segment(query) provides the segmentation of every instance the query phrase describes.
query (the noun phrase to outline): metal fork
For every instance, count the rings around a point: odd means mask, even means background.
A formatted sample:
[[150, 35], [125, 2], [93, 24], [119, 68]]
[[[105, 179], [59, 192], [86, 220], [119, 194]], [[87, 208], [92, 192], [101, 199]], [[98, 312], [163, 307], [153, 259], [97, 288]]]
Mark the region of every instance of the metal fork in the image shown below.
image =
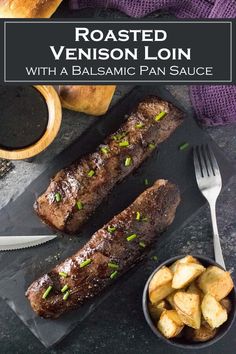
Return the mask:
[[215, 259], [217, 263], [221, 265], [225, 270], [225, 263], [223, 257], [218, 230], [216, 216], [216, 202], [221, 190], [222, 186], [222, 181], [220, 172], [218, 164], [214, 154], [211, 149], [208, 145], [204, 145], [200, 146], [196, 146], [193, 151], [195, 171], [196, 178], [199, 189], [208, 202], [210, 207], [211, 216], [213, 231], [213, 239]]

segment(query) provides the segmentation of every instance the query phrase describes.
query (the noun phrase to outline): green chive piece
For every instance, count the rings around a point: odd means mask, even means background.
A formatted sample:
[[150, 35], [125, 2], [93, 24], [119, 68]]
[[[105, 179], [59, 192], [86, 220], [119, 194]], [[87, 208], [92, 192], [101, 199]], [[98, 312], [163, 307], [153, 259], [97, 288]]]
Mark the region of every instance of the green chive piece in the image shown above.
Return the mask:
[[121, 147], [125, 147], [129, 146], [129, 142], [127, 141], [123, 141], [119, 143], [120, 148]]
[[151, 143], [148, 144], [149, 149], [151, 149], [151, 150], [155, 148], [157, 146], [155, 144]]
[[62, 294], [63, 293], [66, 292], [69, 288], [67, 284], [61, 289]]
[[103, 147], [100, 149], [103, 154], [107, 154], [109, 151], [108, 147]]
[[127, 134], [127, 132], [122, 132], [122, 133], [114, 135], [112, 138], [112, 139], [116, 141], [120, 140], [126, 136]]
[[63, 300], [67, 300], [70, 294], [70, 291], [68, 291], [64, 294], [63, 299]]
[[44, 299], [46, 299], [52, 289], [52, 285], [51, 287], [50, 285], [44, 293], [42, 297]]
[[62, 198], [60, 193], [58, 191], [55, 195], [55, 198], [57, 202], [60, 202]]
[[78, 210], [82, 210], [83, 209], [83, 205], [81, 201], [77, 201], [76, 205]]
[[125, 166], [128, 167], [132, 164], [132, 158], [131, 157], [127, 157], [125, 160]]
[[158, 257], [157, 256], [153, 256], [152, 259], [152, 260], [157, 261], [158, 259]]
[[139, 246], [143, 248], [147, 247], [146, 246], [146, 244], [145, 243], [141, 241], [140, 243], [139, 241]]
[[147, 217], [143, 217], [142, 220], [143, 221], [145, 222], [149, 220], [148, 219]]
[[119, 271], [115, 271], [111, 273], [110, 278], [113, 279], [117, 276], [118, 272]]
[[90, 264], [92, 261], [91, 259], [88, 259], [86, 260], [81, 263], [80, 264], [80, 268], [82, 268]]
[[141, 217], [141, 215], [139, 211], [136, 213], [136, 220], [138, 220], [139, 221]]
[[144, 180], [144, 185], [147, 186], [149, 185], [149, 182], [147, 178]]
[[134, 126], [139, 129], [140, 129], [144, 127], [144, 124], [142, 123], [138, 123]]
[[59, 275], [64, 278], [65, 278], [69, 275], [65, 272], [59, 272]]
[[183, 151], [184, 150], [188, 148], [189, 147], [189, 143], [186, 142], [184, 143], [179, 146], [179, 150]]
[[155, 117], [155, 121], [157, 122], [161, 120], [167, 113], [164, 111], [161, 112], [157, 115]]
[[89, 178], [90, 177], [94, 176], [95, 172], [94, 170], [90, 170], [88, 173]]
[[137, 236], [136, 234], [133, 234], [131, 235], [126, 238], [128, 240], [126, 241], [131, 241], [135, 239]]
[[117, 264], [110, 262], [109, 261], [108, 266], [109, 268], [118, 269], [119, 267]]
[[109, 233], [114, 233], [112, 232], [116, 231], [116, 227], [111, 225], [112, 226], [109, 225], [107, 229]]

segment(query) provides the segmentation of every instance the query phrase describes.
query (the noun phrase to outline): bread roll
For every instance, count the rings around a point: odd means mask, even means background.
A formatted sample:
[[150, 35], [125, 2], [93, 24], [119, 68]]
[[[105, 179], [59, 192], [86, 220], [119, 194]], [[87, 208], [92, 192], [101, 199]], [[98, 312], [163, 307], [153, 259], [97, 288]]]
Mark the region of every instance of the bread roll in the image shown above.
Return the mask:
[[59, 93], [62, 105], [65, 108], [85, 113], [91, 115], [98, 116], [102, 115], [106, 113], [108, 109], [116, 87], [115, 85], [86, 85], [82, 86], [78, 85], [76, 86], [59, 86]]
[[0, 18], [50, 18], [62, 1], [63, 0], [0, 0]]

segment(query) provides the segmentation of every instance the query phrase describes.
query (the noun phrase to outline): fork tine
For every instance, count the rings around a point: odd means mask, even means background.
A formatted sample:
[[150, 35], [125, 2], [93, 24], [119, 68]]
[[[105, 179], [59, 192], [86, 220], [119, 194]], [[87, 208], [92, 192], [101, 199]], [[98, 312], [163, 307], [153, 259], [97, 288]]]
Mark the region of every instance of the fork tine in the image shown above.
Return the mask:
[[197, 152], [197, 148], [199, 147], [194, 147], [193, 152], [194, 162], [195, 172], [196, 178], [197, 180], [201, 178], [202, 178], [201, 166], [200, 165], [198, 156]]
[[209, 149], [208, 144], [206, 144], [204, 150], [205, 148], [205, 154], [207, 161], [209, 174], [215, 176], [215, 175], [212, 162], [211, 156], [209, 152]]
[[202, 149], [205, 163], [206, 164], [206, 168], [208, 173], [208, 176], [211, 177], [213, 173], [214, 174], [212, 165], [209, 153], [208, 152], [208, 145], [202, 145]]
[[204, 148], [205, 147], [202, 146], [198, 147], [198, 150], [200, 162], [203, 178], [204, 177], [210, 176], [209, 175], [207, 167], [206, 159], [205, 155]]
[[213, 152], [209, 145], [207, 145], [207, 149], [209, 158], [210, 160], [212, 171], [214, 175], [215, 176], [220, 173], [219, 167], [217, 161]]

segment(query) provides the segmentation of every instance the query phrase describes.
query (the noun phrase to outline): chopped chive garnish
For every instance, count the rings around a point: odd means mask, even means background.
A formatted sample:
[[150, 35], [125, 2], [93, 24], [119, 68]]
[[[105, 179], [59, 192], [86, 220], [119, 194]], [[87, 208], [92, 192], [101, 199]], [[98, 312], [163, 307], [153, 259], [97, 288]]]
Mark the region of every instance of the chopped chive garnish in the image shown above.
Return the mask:
[[155, 144], [151, 143], [148, 144], [149, 149], [153, 149], [157, 146]]
[[80, 264], [80, 268], [82, 268], [90, 264], [92, 261], [91, 259], [88, 259], [86, 260], [81, 263]]
[[118, 269], [119, 267], [117, 264], [110, 262], [109, 261], [108, 266], [109, 268]]
[[111, 273], [110, 278], [113, 279], [117, 276], [118, 272], [119, 271], [115, 271]]
[[59, 275], [62, 277], [66, 278], [68, 275], [66, 272], [59, 272]]
[[70, 294], [70, 292], [68, 291], [64, 294], [63, 299], [63, 300], [67, 300]]
[[62, 293], [66, 292], [69, 288], [67, 284], [65, 285], [64, 286], [61, 290]]
[[145, 243], [141, 241], [140, 243], [139, 241], [139, 246], [143, 248], [147, 247], [146, 246], [146, 244]]
[[109, 225], [107, 229], [109, 233], [114, 233], [112, 232], [116, 231], [116, 227], [115, 226], [111, 226]]
[[77, 201], [76, 205], [78, 210], [82, 210], [83, 209], [83, 205], [81, 201]]
[[189, 147], [189, 143], [186, 142], [184, 143], [179, 146], [179, 150], [182, 150], [180, 151], [187, 149]]
[[94, 170], [90, 170], [88, 173], [89, 178], [90, 177], [94, 176], [95, 172]]
[[119, 143], [120, 148], [121, 147], [125, 147], [129, 146], [129, 142], [127, 141], [123, 141]]
[[107, 154], [109, 151], [108, 147], [103, 147], [100, 149], [102, 153]]
[[120, 140], [126, 136], [128, 134], [126, 132], [122, 132], [122, 133], [114, 135], [112, 138], [112, 139], [116, 141]]
[[141, 221], [148, 221], [148, 218], [146, 217], [141, 217], [141, 213], [139, 211], [137, 212], [136, 213], [136, 220]]
[[58, 191], [55, 195], [55, 198], [57, 202], [60, 202], [62, 198], [60, 193]]
[[126, 241], [131, 241], [135, 239], [137, 236], [136, 234], [133, 234], [131, 235], [126, 238], [128, 240]]
[[44, 293], [42, 297], [44, 299], [46, 299], [52, 289], [52, 285], [51, 287], [50, 285]]
[[161, 120], [166, 114], [166, 113], [167, 112], [163, 111], [161, 112], [157, 115], [155, 117], [155, 121], [157, 122]]
[[157, 261], [158, 259], [158, 257], [157, 256], [153, 256], [152, 259], [152, 260]]
[[144, 185], [147, 186], [149, 185], [149, 182], [147, 178], [144, 180]]
[[144, 127], [144, 124], [142, 123], [138, 123], [134, 126], [139, 129], [140, 129]]
[[127, 167], [131, 165], [132, 163], [132, 158], [131, 157], [127, 157], [125, 160], [125, 166]]

